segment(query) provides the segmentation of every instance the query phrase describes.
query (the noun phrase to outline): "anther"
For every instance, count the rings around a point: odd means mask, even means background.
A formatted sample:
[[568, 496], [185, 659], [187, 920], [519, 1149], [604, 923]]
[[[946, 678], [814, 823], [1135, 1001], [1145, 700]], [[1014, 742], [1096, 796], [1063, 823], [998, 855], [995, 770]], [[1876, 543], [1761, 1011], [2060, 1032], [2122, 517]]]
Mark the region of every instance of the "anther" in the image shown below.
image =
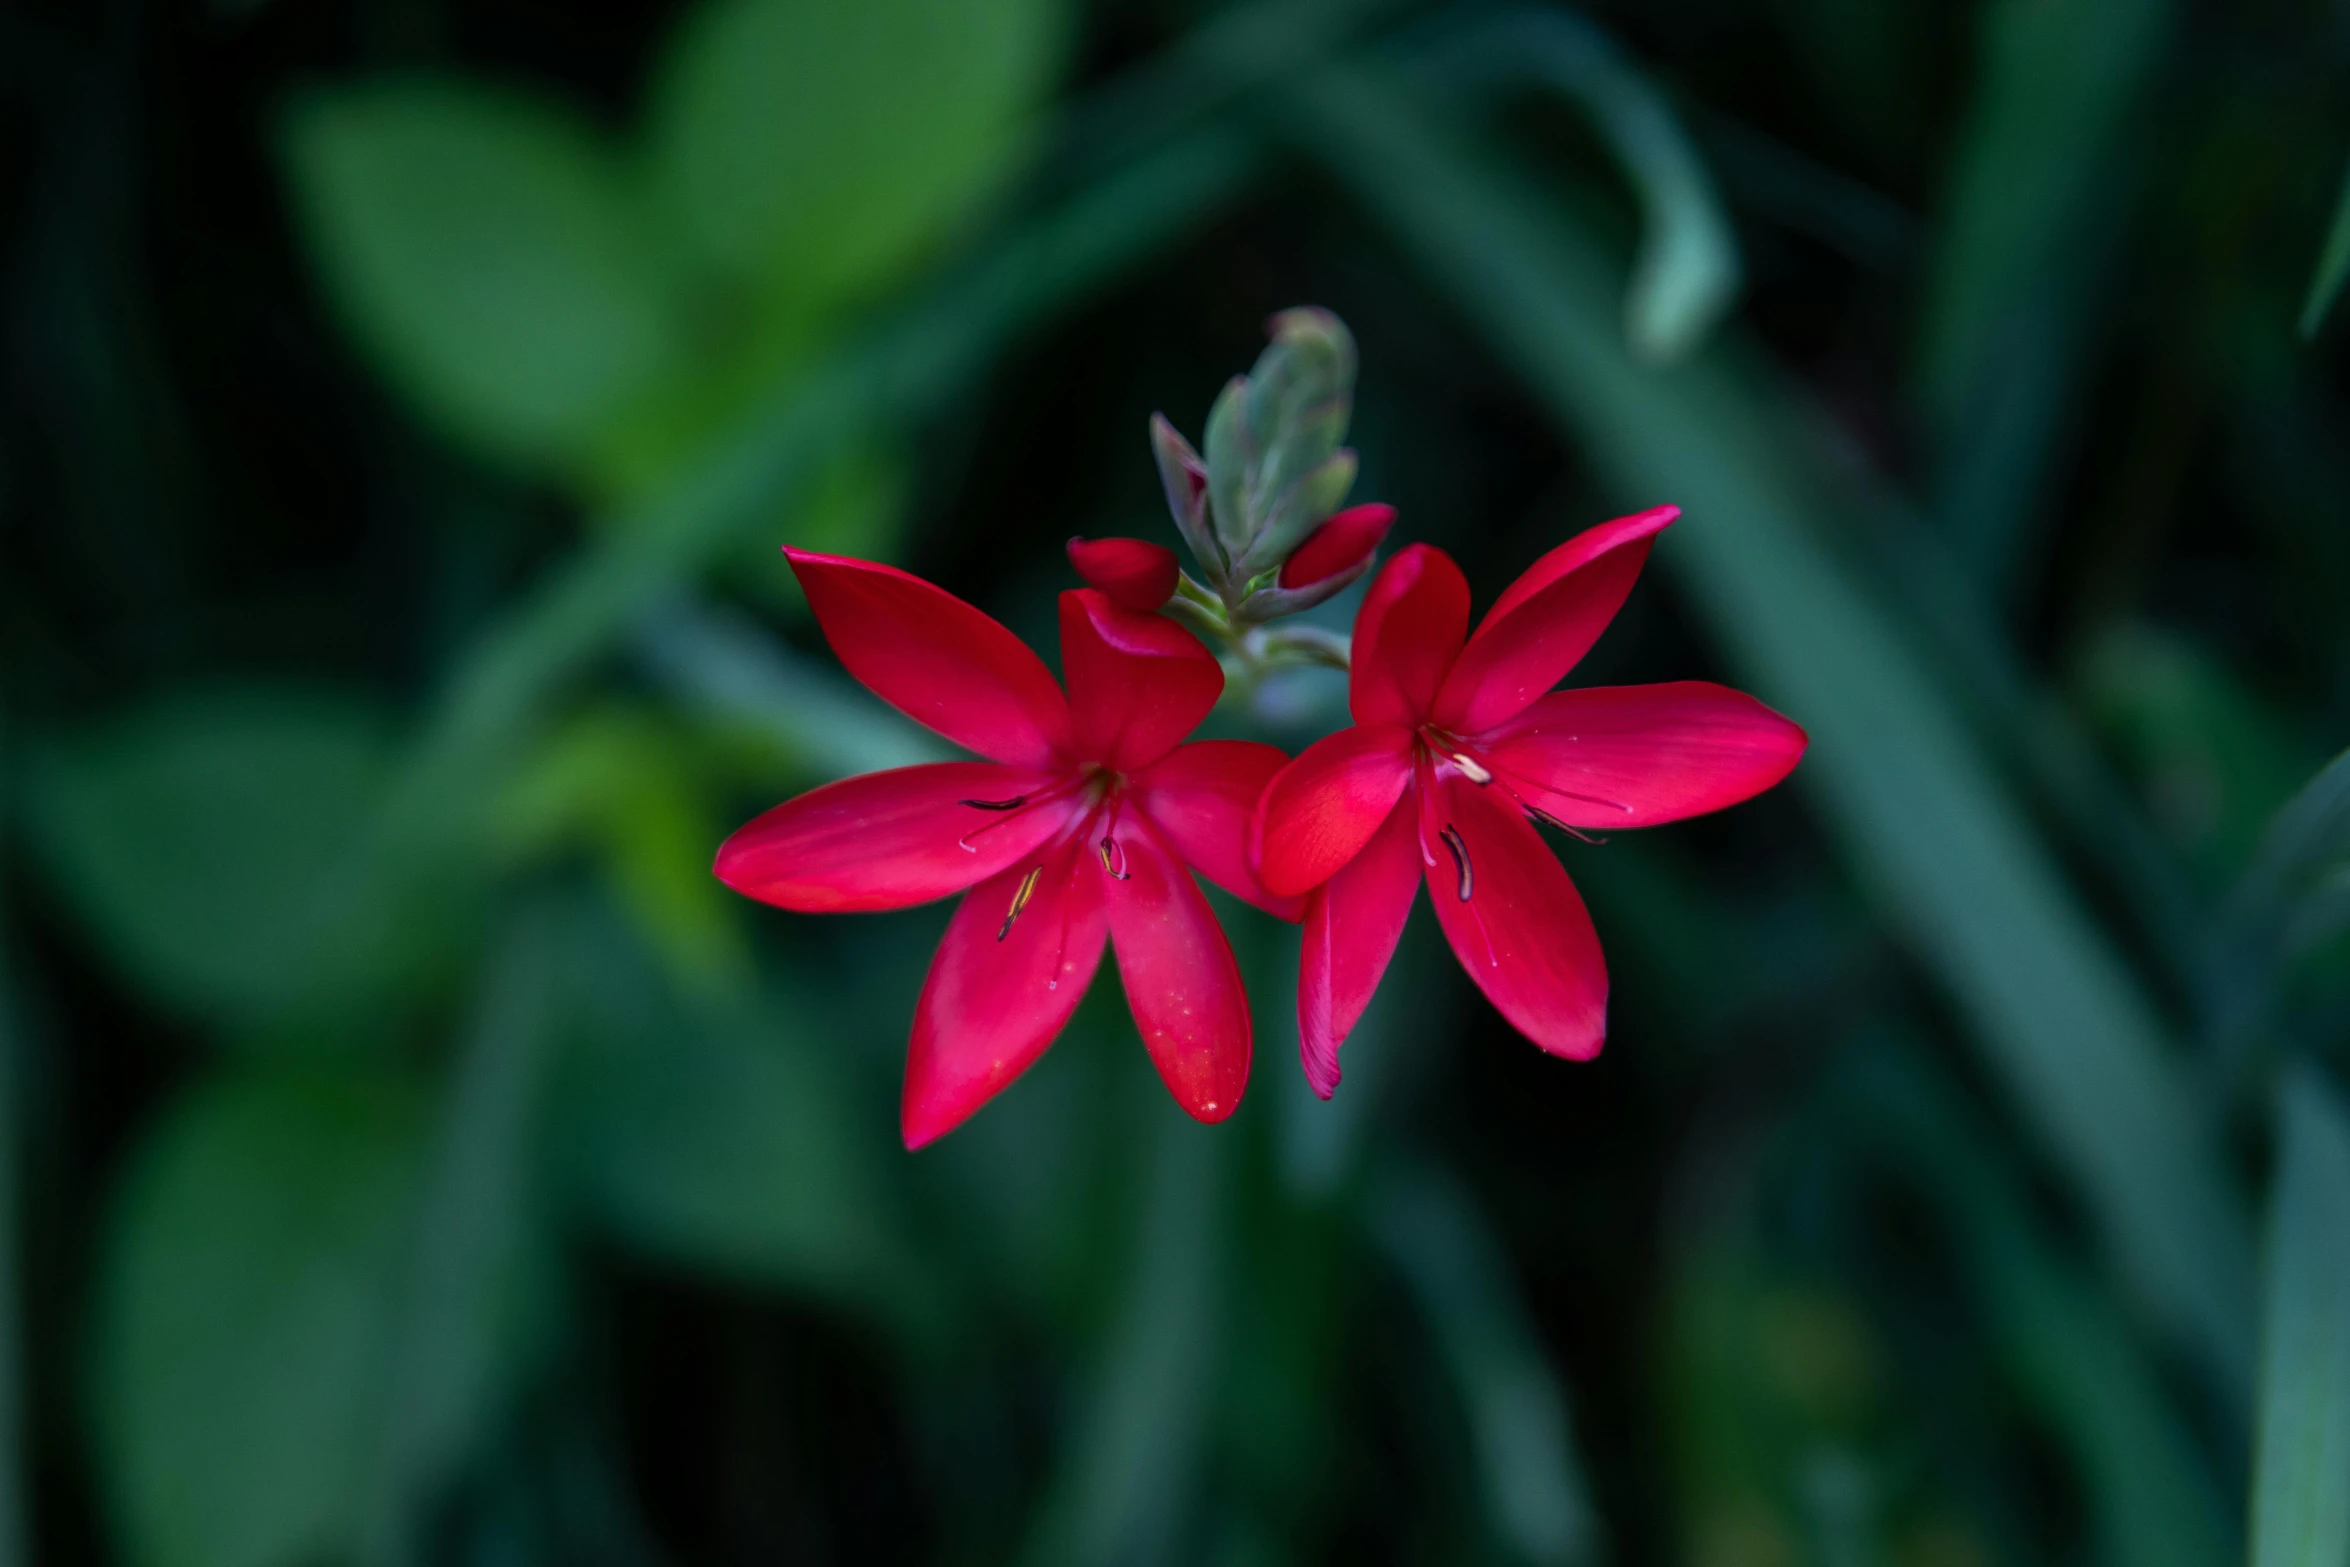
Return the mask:
[[1455, 826], [1448, 823], [1440, 829], [1440, 836], [1454, 859], [1458, 876], [1458, 896], [1460, 901], [1470, 901], [1473, 889], [1473, 870], [1464, 839]]
[[1100, 839], [1099, 854], [1104, 868], [1112, 878], [1121, 881], [1131, 879], [1131, 872], [1124, 868], [1126, 862], [1122, 847], [1110, 835]]
[[958, 802], [964, 806], [985, 811], [1000, 812], [1018, 809], [1027, 803], [1027, 795], [1018, 795], [1005, 800], [993, 801], [974, 799], [963, 799]]
[[1042, 865], [1031, 869], [1025, 876], [1015, 892], [1008, 911], [999, 929], [996, 939], [1000, 944], [1008, 937], [1017, 918], [1028, 904], [1041, 877]]
[[1480, 786], [1490, 784], [1493, 776], [1491, 772], [1469, 756], [1459, 753], [1451, 753], [1449, 759], [1469, 780]]
[[1562, 831], [1582, 842], [1593, 845], [1604, 845], [1607, 840], [1603, 837], [1594, 836], [1566, 822], [1538, 807], [1526, 803], [1523, 807], [1529, 816], [1542, 823]]

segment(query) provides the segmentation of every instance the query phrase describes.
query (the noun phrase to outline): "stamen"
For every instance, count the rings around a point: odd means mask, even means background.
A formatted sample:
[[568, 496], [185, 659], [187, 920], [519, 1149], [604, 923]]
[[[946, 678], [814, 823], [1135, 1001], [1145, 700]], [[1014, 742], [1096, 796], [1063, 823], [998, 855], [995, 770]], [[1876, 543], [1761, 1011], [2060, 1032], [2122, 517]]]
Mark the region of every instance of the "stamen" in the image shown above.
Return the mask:
[[1447, 822], [1440, 830], [1440, 836], [1454, 859], [1458, 876], [1458, 897], [1461, 902], [1470, 901], [1473, 889], [1473, 870], [1464, 839], [1455, 826]]
[[1005, 800], [993, 801], [974, 799], [963, 799], [958, 802], [964, 806], [985, 811], [998, 812], [1015, 810], [1028, 803], [1026, 795], [1018, 795]]
[[1529, 816], [1542, 823], [1562, 831], [1587, 844], [1603, 845], [1608, 841], [1605, 837], [1595, 836], [1581, 830], [1538, 807], [1521, 802], [1522, 807]]
[[1121, 881], [1131, 879], [1131, 872], [1124, 868], [1126, 863], [1122, 846], [1111, 836], [1105, 836], [1100, 840], [1099, 853], [1104, 868], [1112, 878]]
[[1490, 784], [1493, 777], [1492, 773], [1472, 758], [1463, 753], [1451, 753], [1449, 759], [1469, 780], [1480, 786]]
[[1043, 867], [1039, 865], [1029, 871], [1018, 886], [996, 938], [999, 943], [1003, 942], [1009, 935], [1017, 918], [1028, 904], [1040, 879]]

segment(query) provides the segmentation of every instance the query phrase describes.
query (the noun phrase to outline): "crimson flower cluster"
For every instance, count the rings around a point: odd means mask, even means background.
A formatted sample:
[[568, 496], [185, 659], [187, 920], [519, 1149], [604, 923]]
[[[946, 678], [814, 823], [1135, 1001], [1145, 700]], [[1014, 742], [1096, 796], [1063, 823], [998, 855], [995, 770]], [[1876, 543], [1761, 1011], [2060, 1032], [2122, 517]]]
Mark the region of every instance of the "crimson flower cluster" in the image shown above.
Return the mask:
[[[1588, 912], [1536, 823], [1573, 833], [1654, 825], [1737, 804], [1786, 777], [1807, 743], [1800, 728], [1747, 695], [1704, 682], [1553, 691], [1624, 604], [1656, 534], [1677, 516], [1669, 506], [1597, 526], [1542, 556], [1470, 630], [1468, 586], [1449, 556], [1424, 544], [1400, 550], [1377, 574], [1356, 617], [1349, 677], [1352, 723], [1291, 759], [1269, 744], [1186, 740], [1224, 692], [1224, 668], [1191, 631], [1153, 610], [1175, 591], [1173, 555], [1141, 540], [1072, 541], [1071, 560], [1091, 585], [1059, 596], [1063, 687], [1007, 628], [943, 590], [887, 565], [786, 549], [822, 632], [849, 671], [880, 698], [986, 761], [936, 763], [844, 779], [775, 807], [726, 840], [715, 869], [730, 888], [786, 909], [816, 913], [891, 910], [963, 893], [915, 1007], [900, 1119], [909, 1148], [948, 1132], [1037, 1060], [1066, 1023], [1110, 945], [1143, 1043], [1177, 1103], [1203, 1122], [1229, 1117], [1246, 1089], [1252, 1046], [1250, 1012], [1230, 943], [1191, 873], [1304, 930], [1297, 1010], [1300, 1052], [1310, 1086], [1327, 1098], [1339, 1083], [1338, 1050], [1376, 991], [1423, 881], [1454, 954], [1503, 1017], [1546, 1052], [1581, 1060], [1605, 1039], [1606, 969]], [[1283, 589], [1363, 570], [1393, 519], [1388, 507], [1338, 512], [1292, 556]]]

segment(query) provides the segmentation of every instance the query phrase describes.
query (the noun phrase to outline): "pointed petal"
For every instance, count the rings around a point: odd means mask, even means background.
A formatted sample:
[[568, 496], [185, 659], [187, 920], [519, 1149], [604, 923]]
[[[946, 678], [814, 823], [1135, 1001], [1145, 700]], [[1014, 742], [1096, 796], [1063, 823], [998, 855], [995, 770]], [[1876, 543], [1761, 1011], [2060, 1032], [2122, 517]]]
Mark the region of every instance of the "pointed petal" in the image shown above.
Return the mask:
[[1171, 549], [1150, 541], [1128, 538], [1085, 539], [1073, 536], [1065, 547], [1073, 567], [1085, 582], [1124, 607], [1143, 612], [1154, 612], [1174, 595], [1179, 573], [1178, 559]]
[[1546, 554], [1503, 594], [1465, 646], [1435, 698], [1432, 715], [1437, 723], [1464, 735], [1484, 731], [1518, 714], [1553, 687], [1593, 644], [1624, 603], [1649, 552], [1654, 535], [1679, 515], [1676, 507], [1663, 507], [1596, 526]]
[[[939, 946], [917, 1005], [901, 1106], [902, 1133], [907, 1148], [917, 1148], [950, 1131], [1035, 1062], [1064, 1026], [1098, 967], [1107, 930], [1100, 866], [1089, 849], [1073, 837], [1039, 859], [1016, 864], [967, 892]], [[1032, 871], [1038, 878], [1016, 917], [1010, 917], [1022, 886]]]
[[1368, 724], [1340, 731], [1316, 742], [1269, 781], [1253, 828], [1259, 875], [1267, 889], [1278, 895], [1300, 894], [1331, 878], [1370, 840], [1410, 781], [1413, 732], [1393, 724]]
[[1394, 524], [1395, 507], [1382, 503], [1370, 503], [1341, 510], [1322, 522], [1284, 562], [1278, 580], [1280, 587], [1294, 589], [1308, 586], [1355, 571], [1366, 563]]
[[1349, 702], [1357, 723], [1416, 724], [1424, 718], [1464, 640], [1470, 596], [1465, 580], [1450, 557], [1429, 545], [1415, 544], [1399, 552], [1380, 570], [1358, 612], [1354, 632]]
[[1298, 1000], [1298, 1022], [1302, 1063], [1311, 1088], [1323, 1099], [1331, 1097], [1340, 1079], [1337, 1054], [1378, 987], [1400, 938], [1423, 873], [1417, 830], [1418, 802], [1409, 794], [1399, 800], [1363, 850], [1310, 898], [1302, 948]]
[[728, 887], [761, 901], [801, 912], [857, 912], [903, 908], [961, 891], [1003, 870], [1064, 830], [1085, 802], [1075, 794], [1033, 805], [1007, 807], [1008, 803], [1043, 796], [1064, 778], [1058, 773], [961, 762], [916, 766], [849, 778], [811, 791], [764, 813], [731, 835], [719, 850], [714, 872]]
[[1172, 849], [1160, 840], [1145, 819], [1128, 816], [1117, 827], [1115, 861], [1126, 877], [1106, 881], [1105, 892], [1112, 940], [1128, 1004], [1142, 1038], [1169, 1091], [1188, 1114], [1203, 1122], [1220, 1122], [1236, 1109], [1247, 1083], [1251, 1052], [1251, 1021], [1239, 970], [1228, 941], [1201, 891]]
[[1148, 815], [1161, 835], [1192, 868], [1224, 890], [1292, 923], [1303, 917], [1304, 898], [1275, 896], [1264, 888], [1251, 862], [1250, 837], [1254, 814], [1267, 782], [1290, 760], [1275, 746], [1243, 741], [1201, 741], [1178, 746], [1159, 762], [1132, 777], [1129, 806]]
[[1792, 770], [1808, 743], [1804, 730], [1750, 696], [1706, 681], [1554, 691], [1494, 734], [1479, 737], [1479, 756], [1498, 779], [1531, 806], [1578, 828], [1645, 827], [1736, 805], [1776, 784]]
[[854, 677], [899, 710], [947, 738], [995, 761], [1018, 766], [1047, 766], [1065, 751], [1070, 736], [1067, 703], [1044, 663], [1009, 630], [966, 602], [912, 575], [878, 563], [787, 548], [787, 556], [828, 642]]
[[1450, 773], [1436, 782], [1421, 819], [1422, 837], [1434, 859], [1426, 868], [1430, 893], [1449, 943], [1469, 975], [1509, 1022], [1546, 1052], [1579, 1060], [1597, 1055], [1604, 1039], [1607, 984], [1603, 956], [1585, 906], [1553, 852], [1505, 793]]
[[1223, 691], [1224, 677], [1219, 661], [1187, 630], [1162, 616], [1125, 609], [1094, 590], [1069, 590], [1060, 595], [1062, 650], [1080, 754], [1121, 771], [1132, 771], [1156, 762], [1197, 727]]

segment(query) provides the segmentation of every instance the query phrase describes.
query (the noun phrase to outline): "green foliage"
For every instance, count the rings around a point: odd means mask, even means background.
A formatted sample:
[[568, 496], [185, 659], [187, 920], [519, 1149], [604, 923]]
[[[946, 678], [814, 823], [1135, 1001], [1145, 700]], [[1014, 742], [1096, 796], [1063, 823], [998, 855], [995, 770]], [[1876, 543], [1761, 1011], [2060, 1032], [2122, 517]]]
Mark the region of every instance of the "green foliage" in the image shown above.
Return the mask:
[[1459, 1391], [1475, 1445], [1482, 1490], [1494, 1533], [1515, 1559], [1542, 1564], [1586, 1563], [1601, 1559], [1602, 1548], [1563, 1396], [1509, 1279], [1498, 1247], [1470, 1197], [1456, 1182], [1430, 1171], [1391, 1172], [1369, 1200], [1367, 1221], [1377, 1241], [1416, 1297]]
[[2301, 1067], [2287, 1077], [2282, 1096], [2279, 1153], [2268, 1240], [2264, 1344], [2251, 1509], [2251, 1567], [2339, 1567], [2350, 1558], [2350, 1114], [2313, 1068]]
[[566, 1153], [575, 1190], [596, 1218], [629, 1244], [651, 1255], [867, 1311], [919, 1334], [937, 1331], [939, 1281], [923, 1273], [888, 1169], [889, 1102], [862, 1094], [807, 1006], [771, 991], [737, 1016], [660, 1015], [661, 1023], [627, 1011], [596, 1034], [573, 1068], [564, 1106]]
[[88, 731], [38, 759], [27, 803], [35, 841], [57, 886], [114, 956], [159, 1000], [195, 1015], [244, 1029], [365, 1004], [413, 983], [462, 931], [464, 902], [448, 902], [449, 884], [412, 864], [378, 902], [342, 898], [335, 875], [383, 803], [393, 767], [394, 736], [381, 713], [349, 696], [225, 687], [167, 696]]
[[407, 82], [315, 92], [296, 103], [287, 124], [288, 172], [321, 274], [357, 338], [421, 410], [445, 432], [515, 462], [575, 467], [629, 406], [678, 366], [688, 349], [681, 271], [624, 155], [558, 108], [502, 90], [453, 82]]
[[804, 368], [850, 310], [898, 286], [1008, 174], [1059, 57], [1064, 21], [1059, 0], [996, 0], [984, 6], [905, 0], [837, 7], [764, 0], [724, 0], [693, 12], [664, 60], [640, 151], [608, 145], [565, 111], [503, 92], [446, 81], [383, 83], [311, 93], [289, 117], [288, 162], [313, 251], [355, 334], [422, 410], [449, 434], [509, 460], [624, 493], [641, 493], [730, 424], [779, 373]]
[[2314, 339], [2321, 330], [2345, 281], [2350, 281], [2350, 175], [2347, 175], [2309, 285], [2299, 322], [2299, 332], [2304, 339]]
[[1034, 106], [1059, 63], [1066, 21], [1061, 0], [879, 0], [853, 5], [808, 5], [779, 0], [716, 0], [695, 10], [669, 48], [650, 110], [649, 153], [670, 210], [713, 269], [746, 281], [794, 326], [892, 287], [1000, 182], [1032, 131]]
[[97, 1427], [126, 1548], [140, 1567], [289, 1567], [337, 1555], [350, 1543], [389, 1390], [386, 1344], [395, 1335], [428, 1151], [426, 1101], [417, 1081], [370, 1068], [295, 1063], [226, 1069], [175, 1104], [125, 1183], [95, 1315]]

